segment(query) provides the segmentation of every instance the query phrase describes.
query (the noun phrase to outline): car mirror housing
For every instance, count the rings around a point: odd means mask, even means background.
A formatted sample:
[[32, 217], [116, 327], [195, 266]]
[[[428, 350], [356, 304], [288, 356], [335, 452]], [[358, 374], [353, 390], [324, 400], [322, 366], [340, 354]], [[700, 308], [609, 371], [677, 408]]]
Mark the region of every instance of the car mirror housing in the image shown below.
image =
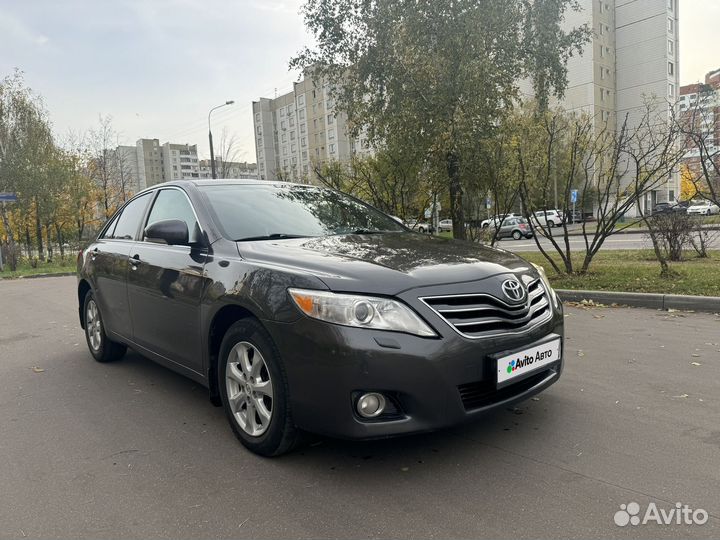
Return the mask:
[[189, 234], [187, 225], [183, 220], [170, 219], [157, 221], [145, 227], [145, 236], [148, 240], [155, 241], [163, 241], [170, 245], [189, 245]]

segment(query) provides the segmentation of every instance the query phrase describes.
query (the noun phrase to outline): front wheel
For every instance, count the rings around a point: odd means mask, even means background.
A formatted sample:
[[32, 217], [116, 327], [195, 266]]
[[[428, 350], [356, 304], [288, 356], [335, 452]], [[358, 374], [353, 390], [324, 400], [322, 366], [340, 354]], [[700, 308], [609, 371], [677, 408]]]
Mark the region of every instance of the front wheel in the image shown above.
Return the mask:
[[522, 233], [519, 231], [515, 231], [512, 233], [512, 237], [516, 240], [521, 240], [522, 236]]
[[109, 362], [117, 360], [123, 357], [127, 349], [125, 345], [113, 341], [108, 338], [104, 327], [100, 310], [95, 299], [92, 291], [89, 291], [85, 297], [83, 312], [86, 339], [91, 355], [99, 362]]
[[255, 453], [265, 456], [276, 456], [290, 451], [298, 441], [299, 433], [292, 420], [288, 396], [288, 383], [279, 353], [271, 337], [256, 319], [243, 319], [229, 328], [221, 344], [218, 374], [220, 391], [227, 418], [235, 434], [244, 446]]

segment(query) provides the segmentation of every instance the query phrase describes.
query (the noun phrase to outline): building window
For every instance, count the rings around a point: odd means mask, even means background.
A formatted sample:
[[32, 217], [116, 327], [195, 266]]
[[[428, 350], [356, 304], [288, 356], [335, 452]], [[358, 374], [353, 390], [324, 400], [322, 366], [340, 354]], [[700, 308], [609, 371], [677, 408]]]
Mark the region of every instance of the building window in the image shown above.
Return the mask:
[[299, 119], [301, 120], [305, 120], [305, 109], [301, 109], [299, 112]]
[[260, 114], [261, 113], [257, 113], [256, 112], [255, 117], [256, 122], [260, 122], [261, 117]]
[[287, 125], [285, 121], [284, 120], [282, 121], [281, 122], [280, 126], [282, 130], [285, 130]]
[[675, 93], [675, 89], [674, 84], [670, 83], [668, 85], [668, 94], [670, 97], [674, 97]]
[[334, 154], [336, 150], [336, 147], [334, 143], [330, 143], [332, 144], [329, 144], [329, 152], [332, 154]]
[[284, 107], [280, 109], [280, 116], [283, 117], [284, 117], [286, 112]]
[[303, 160], [307, 160], [307, 152], [308, 151], [304, 150], [302, 152], [302, 158]]
[[295, 121], [294, 117], [290, 117], [289, 120], [289, 125], [290, 127], [294, 127], [295, 123]]
[[335, 130], [333, 129], [328, 131], [328, 139], [332, 140], [335, 139]]
[[668, 52], [670, 55], [674, 55], [674, 43], [672, 40], [668, 40]]
[[600, 46], [600, 56], [601, 58], [605, 56], [604, 52], [605, 48], [602, 46]]
[[599, 34], [602, 35], [604, 34], [604, 25], [601, 23], [599, 26]]
[[674, 9], [674, 0], [668, 0], [668, 9], [671, 11], [675, 10]]
[[295, 140], [295, 132], [293, 131], [291, 132], [290, 133], [290, 139], [291, 141]]
[[284, 146], [283, 149], [283, 155], [287, 155], [288, 154], [288, 150], [287, 146]]
[[304, 94], [298, 97], [298, 105], [300, 106], [304, 106], [305, 104], [305, 98]]
[[301, 140], [301, 146], [303, 146], [303, 147], [307, 145], [307, 142], [305, 137], [302, 137]]
[[317, 118], [316, 118], [313, 120], [313, 124], [314, 128], [317, 128]]
[[306, 131], [306, 123], [305, 125], [304, 123], [300, 125], [300, 133], [305, 133]]
[[291, 147], [291, 153], [296, 153], [297, 149], [296, 145], [294, 144], [292, 144]]
[[668, 75], [674, 75], [674, 65], [672, 62], [668, 62]]
[[287, 141], [287, 134], [285, 133], [283, 133], [281, 139], [282, 143], [286, 143]]
[[334, 116], [332, 114], [328, 114], [330, 115], [327, 115], [327, 124], [332, 124], [334, 121]]
[[668, 24], [667, 26], [668, 32], [673, 33], [674, 31], [674, 21], [672, 18], [668, 18]]

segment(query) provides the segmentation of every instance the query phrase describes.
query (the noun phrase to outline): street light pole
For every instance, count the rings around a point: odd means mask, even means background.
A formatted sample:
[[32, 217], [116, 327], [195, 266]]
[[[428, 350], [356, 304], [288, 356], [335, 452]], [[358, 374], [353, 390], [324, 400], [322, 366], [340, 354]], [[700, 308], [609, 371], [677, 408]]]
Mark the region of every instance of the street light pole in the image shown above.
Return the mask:
[[211, 173], [213, 179], [217, 179], [216, 172], [216, 168], [215, 163], [213, 141], [211, 127], [211, 113], [215, 110], [222, 107], [234, 104], [234, 100], [229, 100], [222, 104], [217, 106], [210, 109], [208, 116], [209, 143], [210, 149]]

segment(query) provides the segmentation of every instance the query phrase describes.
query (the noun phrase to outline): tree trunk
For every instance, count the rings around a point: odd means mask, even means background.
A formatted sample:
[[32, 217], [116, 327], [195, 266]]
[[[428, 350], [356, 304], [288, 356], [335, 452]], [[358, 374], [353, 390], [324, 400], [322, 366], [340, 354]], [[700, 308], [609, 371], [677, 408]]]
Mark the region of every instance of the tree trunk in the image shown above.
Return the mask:
[[40, 219], [39, 210], [39, 206], [36, 198], [35, 200], [35, 222], [36, 236], [38, 247], [38, 258], [41, 262], [45, 261], [44, 249], [42, 231], [42, 227]]
[[15, 271], [17, 267], [17, 251], [16, 251], [14, 235], [7, 216], [4, 203], [0, 204], [0, 213], [2, 218], [3, 226], [8, 238], [7, 248], [8, 259], [6, 262], [10, 268], [11, 271]]
[[30, 234], [29, 226], [26, 221], [25, 226], [25, 243], [27, 254], [29, 260], [33, 258], [32, 245]]
[[50, 225], [46, 223], [45, 228], [45, 232], [47, 243], [48, 262], [52, 262], [53, 256], [53, 248], [51, 238], [50, 229]]
[[450, 207], [451, 216], [453, 223], [453, 233], [454, 239], [466, 240], [465, 220], [463, 204], [463, 194], [460, 173], [460, 160], [458, 155], [453, 151], [449, 151], [446, 156], [446, 165], [449, 183]]
[[63, 243], [62, 231], [60, 226], [56, 223], [55, 225], [56, 233], [56, 237], [59, 248], [60, 253], [61, 261], [64, 261], [65, 257], [65, 255]]

